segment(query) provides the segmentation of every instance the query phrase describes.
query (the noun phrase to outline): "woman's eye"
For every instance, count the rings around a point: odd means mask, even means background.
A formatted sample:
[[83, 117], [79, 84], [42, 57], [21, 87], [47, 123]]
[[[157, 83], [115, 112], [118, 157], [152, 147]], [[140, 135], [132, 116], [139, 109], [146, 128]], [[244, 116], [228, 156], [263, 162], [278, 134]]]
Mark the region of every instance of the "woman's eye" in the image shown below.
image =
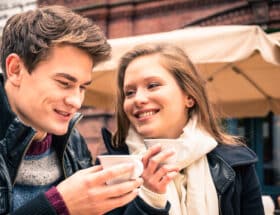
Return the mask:
[[129, 97], [134, 94], [134, 91], [133, 90], [129, 90], [124, 92], [125, 97]]
[[87, 89], [87, 86], [80, 86], [80, 89], [84, 91]]
[[148, 89], [156, 87], [160, 85], [159, 83], [153, 82], [148, 84]]

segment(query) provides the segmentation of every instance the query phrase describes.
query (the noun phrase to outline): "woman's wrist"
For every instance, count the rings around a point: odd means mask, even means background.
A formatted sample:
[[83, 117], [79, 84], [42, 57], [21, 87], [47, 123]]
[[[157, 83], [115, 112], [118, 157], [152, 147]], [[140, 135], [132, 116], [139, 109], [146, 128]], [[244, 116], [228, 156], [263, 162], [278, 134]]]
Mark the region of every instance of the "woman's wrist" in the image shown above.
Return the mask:
[[139, 197], [140, 197], [148, 204], [153, 207], [158, 208], [165, 208], [167, 201], [167, 197], [165, 193], [163, 194], [156, 193], [143, 186], [141, 186], [139, 192]]

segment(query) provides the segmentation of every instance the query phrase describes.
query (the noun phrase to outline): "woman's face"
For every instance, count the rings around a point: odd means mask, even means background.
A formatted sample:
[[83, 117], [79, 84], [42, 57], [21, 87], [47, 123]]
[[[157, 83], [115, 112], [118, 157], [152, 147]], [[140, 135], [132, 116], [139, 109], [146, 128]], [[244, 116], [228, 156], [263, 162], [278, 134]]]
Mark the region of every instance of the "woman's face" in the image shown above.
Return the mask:
[[136, 58], [129, 64], [125, 72], [124, 81], [124, 91], [125, 97], [123, 107], [126, 114], [131, 123], [139, 134], [145, 138], [177, 138], [182, 132], [182, 130], [187, 121], [187, 109], [193, 105], [193, 100], [183, 92], [170, 72], [165, 69], [160, 63], [160, 59], [158, 55], [149, 55]]

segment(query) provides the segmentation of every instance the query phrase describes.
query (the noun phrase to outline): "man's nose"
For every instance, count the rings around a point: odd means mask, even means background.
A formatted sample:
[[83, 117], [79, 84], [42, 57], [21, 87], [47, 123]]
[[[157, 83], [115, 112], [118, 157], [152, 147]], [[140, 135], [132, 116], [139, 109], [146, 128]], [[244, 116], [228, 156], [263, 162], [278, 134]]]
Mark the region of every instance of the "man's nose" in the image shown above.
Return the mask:
[[75, 92], [71, 92], [71, 95], [67, 96], [65, 100], [67, 105], [69, 105], [77, 109], [80, 109], [81, 108], [84, 97], [84, 93], [80, 91], [80, 89], [78, 90], [73, 91]]

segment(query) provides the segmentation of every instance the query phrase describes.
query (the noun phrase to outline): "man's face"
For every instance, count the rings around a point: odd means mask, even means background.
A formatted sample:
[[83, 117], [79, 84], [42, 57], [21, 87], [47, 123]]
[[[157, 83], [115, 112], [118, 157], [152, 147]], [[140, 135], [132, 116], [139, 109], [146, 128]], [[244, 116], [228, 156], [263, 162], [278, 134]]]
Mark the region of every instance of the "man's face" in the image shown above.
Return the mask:
[[[10, 104], [13, 110], [25, 124], [31, 126], [40, 132], [46, 132], [58, 135], [61, 135], [66, 133], [69, 123], [75, 112], [80, 108], [84, 98], [85, 88], [91, 83], [91, 75], [93, 64], [91, 57], [85, 52], [80, 49], [69, 45], [59, 46], [54, 47], [49, 57], [45, 60], [40, 62], [31, 74], [29, 74], [24, 66], [23, 66], [18, 74], [14, 74], [8, 78], [7, 82], [12, 82], [12, 90], [7, 91]], [[16, 75], [16, 79], [12, 78]]]

